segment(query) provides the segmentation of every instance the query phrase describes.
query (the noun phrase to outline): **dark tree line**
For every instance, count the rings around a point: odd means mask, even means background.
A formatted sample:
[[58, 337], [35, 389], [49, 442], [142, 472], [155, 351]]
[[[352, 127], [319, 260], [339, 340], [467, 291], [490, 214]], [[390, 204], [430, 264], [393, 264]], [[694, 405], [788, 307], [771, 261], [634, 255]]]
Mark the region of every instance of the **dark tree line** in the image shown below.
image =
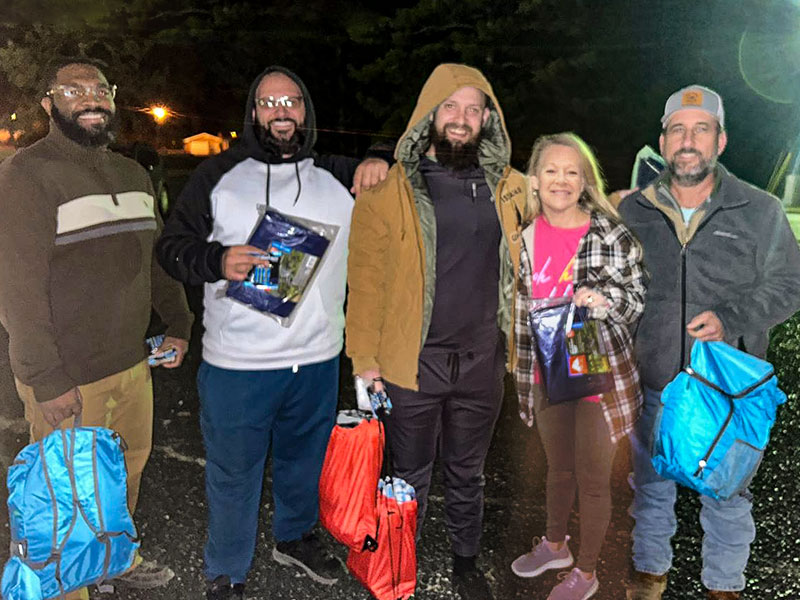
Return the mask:
[[214, 133], [240, 129], [249, 82], [266, 66], [282, 63], [304, 78], [314, 97], [320, 129], [320, 149], [358, 155], [374, 141], [391, 140], [403, 131], [420, 87], [434, 66], [445, 61], [465, 62], [481, 69], [492, 83], [503, 107], [513, 141], [515, 165], [522, 166], [537, 134], [573, 129], [596, 148], [614, 186], [625, 185], [633, 155], [643, 143], [656, 144], [662, 103], [670, 92], [688, 83], [705, 83], [719, 90], [726, 101], [732, 143], [725, 162], [757, 183], [765, 184], [775, 156], [795, 131], [793, 108], [766, 102], [745, 85], [739, 72], [737, 50], [741, 35], [765, 5], [783, 2], [663, 0], [655, 3], [636, 0], [519, 0], [499, 3], [482, 0], [423, 0], [393, 4], [331, 0], [273, 3], [259, 0], [6, 0], [0, 19], [0, 129], [13, 111], [19, 116], [13, 126], [25, 129], [33, 139], [47, 128], [37, 100], [44, 68], [50, 57], [84, 55], [105, 61], [109, 75], [120, 87], [118, 103], [123, 118], [122, 137], [143, 138], [154, 135], [152, 120], [136, 110], [161, 101], [181, 115], [166, 126], [166, 135], [177, 138], [204, 130]]

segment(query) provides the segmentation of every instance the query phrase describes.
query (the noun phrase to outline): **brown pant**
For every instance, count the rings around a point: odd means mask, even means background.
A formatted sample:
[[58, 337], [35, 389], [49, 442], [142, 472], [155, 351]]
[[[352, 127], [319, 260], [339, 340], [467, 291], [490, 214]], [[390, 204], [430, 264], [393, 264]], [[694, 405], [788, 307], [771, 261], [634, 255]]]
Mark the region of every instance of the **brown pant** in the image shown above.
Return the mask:
[[581, 543], [576, 566], [585, 572], [594, 571], [611, 517], [611, 502], [610, 479], [616, 445], [612, 443], [600, 403], [581, 400], [552, 405], [543, 400], [538, 403], [536, 415], [537, 426], [545, 451], [548, 463], [546, 496], [547, 512], [547, 540], [559, 543], [565, 539], [569, 517], [577, 494], [579, 501], [580, 539]]
[[[150, 368], [145, 360], [131, 368], [79, 387], [83, 405], [81, 421], [82, 426], [102, 426], [113, 430], [120, 434], [128, 447], [124, 454], [127, 470], [127, 491], [128, 505], [132, 515], [137, 504], [142, 474], [152, 448], [153, 398]], [[32, 388], [16, 379], [16, 387], [25, 408], [25, 418], [30, 425], [30, 442], [38, 441], [53, 431], [38, 407]], [[84, 588], [66, 595], [66, 600], [88, 600], [88, 591]], [[61, 429], [71, 427], [74, 421], [71, 417], [60, 424]]]

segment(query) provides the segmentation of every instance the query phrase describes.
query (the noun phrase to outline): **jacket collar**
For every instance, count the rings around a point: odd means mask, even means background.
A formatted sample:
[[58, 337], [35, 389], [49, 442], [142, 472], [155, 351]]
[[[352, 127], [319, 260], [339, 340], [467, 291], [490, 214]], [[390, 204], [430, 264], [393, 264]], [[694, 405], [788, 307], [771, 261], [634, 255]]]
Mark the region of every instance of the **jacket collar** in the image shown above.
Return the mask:
[[736, 178], [730, 174], [724, 166], [718, 164], [715, 173], [715, 186], [710, 197], [700, 205], [686, 224], [679, 206], [672, 196], [669, 187], [667, 176], [662, 177], [640, 192], [636, 199], [641, 206], [648, 209], [661, 211], [672, 223], [679, 241], [682, 245], [687, 244], [704, 222], [719, 210], [739, 207], [750, 202], [743, 194]]
[[88, 163], [97, 163], [103, 160], [109, 155], [110, 151], [106, 146], [86, 146], [78, 143], [68, 138], [55, 123], [51, 121], [49, 132], [45, 138], [46, 142], [54, 147], [59, 153], [79, 162]]
[[[714, 175], [715, 183], [711, 196], [700, 206], [709, 214], [719, 208], [732, 208], [747, 204], [749, 200], [743, 193], [734, 176], [721, 164], [717, 164]], [[666, 173], [640, 192], [637, 198], [638, 203], [646, 208], [663, 210], [664, 203], [660, 197], [659, 190], [672, 198], [669, 188], [669, 177]], [[677, 210], [677, 202], [674, 206]]]

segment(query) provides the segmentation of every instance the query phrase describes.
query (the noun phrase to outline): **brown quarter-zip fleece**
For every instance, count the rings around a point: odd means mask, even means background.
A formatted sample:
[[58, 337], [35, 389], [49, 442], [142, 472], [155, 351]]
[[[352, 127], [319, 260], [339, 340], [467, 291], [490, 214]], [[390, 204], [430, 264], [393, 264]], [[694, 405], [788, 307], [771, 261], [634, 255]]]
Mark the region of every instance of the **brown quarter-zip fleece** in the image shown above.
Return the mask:
[[168, 277], [153, 259], [153, 245], [160, 227], [150, 180], [143, 168], [133, 161], [103, 148], [84, 147], [66, 138], [54, 124], [47, 137], [0, 163], [0, 320], [10, 335], [9, 351], [13, 373], [23, 383], [32, 387], [38, 402], [52, 399], [78, 385], [90, 383], [131, 367], [146, 357], [144, 341], [152, 305], [168, 325], [168, 335], [189, 340], [192, 319], [182, 286]]

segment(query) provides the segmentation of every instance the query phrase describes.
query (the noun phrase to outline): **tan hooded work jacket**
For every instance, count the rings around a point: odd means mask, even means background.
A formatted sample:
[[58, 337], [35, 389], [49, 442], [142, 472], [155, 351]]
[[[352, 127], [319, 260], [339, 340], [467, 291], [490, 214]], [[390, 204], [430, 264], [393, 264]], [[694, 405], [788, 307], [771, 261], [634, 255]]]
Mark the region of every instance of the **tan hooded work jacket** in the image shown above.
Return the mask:
[[484, 92], [489, 99], [490, 115], [484, 127], [479, 149], [479, 161], [494, 197], [501, 229], [498, 323], [508, 342], [507, 365], [510, 370], [515, 360], [513, 337], [513, 290], [519, 266], [520, 246], [520, 224], [526, 213], [528, 188], [523, 175], [509, 166], [511, 147], [501, 110], [489, 83], [478, 70], [464, 65], [444, 64], [437, 67], [424, 85], [406, 131], [400, 139], [395, 150], [396, 163], [381, 184], [359, 196], [354, 210], [349, 245], [348, 273], [349, 295], [346, 322], [346, 352], [352, 359], [355, 373], [377, 368], [387, 380], [406, 388], [418, 390], [418, 358], [426, 339], [434, 301], [436, 256], [436, 226], [434, 208], [418, 165], [428, 148], [431, 117], [439, 104], [462, 87], [473, 87]]

